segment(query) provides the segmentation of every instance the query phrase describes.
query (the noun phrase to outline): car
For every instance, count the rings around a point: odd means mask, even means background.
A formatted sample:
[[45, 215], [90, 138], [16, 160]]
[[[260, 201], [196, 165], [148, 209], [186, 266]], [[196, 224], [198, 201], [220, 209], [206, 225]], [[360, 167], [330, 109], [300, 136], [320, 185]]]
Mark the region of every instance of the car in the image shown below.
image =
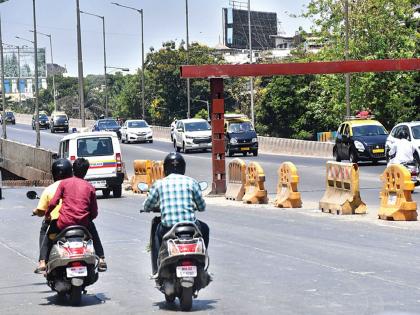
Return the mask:
[[57, 131], [62, 131], [66, 133], [70, 132], [69, 131], [69, 119], [66, 113], [64, 112], [60, 112], [56, 111], [58, 112], [53, 112], [50, 117], [50, 127], [51, 133], [55, 133]]
[[68, 159], [72, 162], [78, 158], [83, 157], [89, 161], [90, 167], [84, 179], [88, 181], [94, 186], [96, 190], [101, 190], [104, 197], [109, 197], [111, 190], [113, 193], [113, 198], [119, 198], [122, 194], [122, 185], [124, 178], [123, 164], [120, 144], [115, 132], [108, 132], [103, 131], [99, 132], [80, 132], [67, 135], [60, 140], [59, 147], [59, 152], [56, 158], [64, 158]]
[[224, 118], [225, 140], [225, 151], [228, 156], [233, 156], [235, 152], [246, 156], [248, 152], [253, 154], [254, 156], [258, 156], [258, 138], [255, 130], [250, 120], [246, 115], [236, 114], [225, 114]]
[[387, 159], [389, 158], [388, 154], [390, 149], [395, 142], [399, 141], [399, 133], [404, 129], [409, 136], [408, 140], [415, 146], [420, 157], [420, 121], [414, 121], [412, 122], [403, 122], [396, 125], [391, 131], [388, 137], [387, 137], [385, 149]]
[[333, 155], [336, 161], [349, 160], [353, 163], [357, 163], [359, 161], [371, 161], [374, 163], [386, 159], [385, 152], [385, 144], [388, 134], [388, 133], [384, 126], [379, 121], [369, 118], [350, 118], [341, 124], [338, 129], [335, 144], [333, 148]]
[[209, 123], [203, 119], [195, 118], [193, 119], [186, 119], [178, 120], [174, 131], [173, 138], [173, 145], [177, 152], [184, 151], [182, 152], [186, 153], [193, 150], [199, 150], [206, 151], [207, 149], [211, 149], [212, 145], [211, 131], [211, 127]]
[[10, 123], [14, 125], [16, 124], [16, 121], [14, 113], [11, 111], [6, 111], [5, 114], [5, 124]]
[[95, 122], [92, 128], [92, 131], [112, 131], [116, 133], [118, 137], [118, 139], [121, 139], [121, 127], [115, 119], [111, 118], [102, 118], [104, 119], [100, 119]]
[[[39, 128], [49, 129], [49, 120], [47, 114], [44, 112], [40, 112], [38, 117], [39, 123]], [[32, 118], [32, 129], [35, 130], [35, 115], [33, 115]]]
[[152, 130], [145, 120], [126, 120], [121, 129], [121, 141], [128, 143], [135, 142], [139, 141], [153, 143], [153, 134]]

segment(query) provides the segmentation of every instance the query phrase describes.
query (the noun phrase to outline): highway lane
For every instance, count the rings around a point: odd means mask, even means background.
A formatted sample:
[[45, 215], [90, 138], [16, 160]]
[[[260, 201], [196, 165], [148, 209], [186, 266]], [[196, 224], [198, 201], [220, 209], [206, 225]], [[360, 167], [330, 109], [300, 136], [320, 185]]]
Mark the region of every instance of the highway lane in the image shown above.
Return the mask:
[[[268, 154], [259, 154], [259, 157], [248, 156], [246, 157], [238, 156], [247, 162], [256, 161], [260, 163], [264, 170], [266, 175], [266, 188], [272, 199], [275, 196], [278, 177], [277, 176], [277, 170], [280, 164], [285, 161], [292, 161], [297, 167], [300, 178], [299, 189], [302, 193], [302, 197], [305, 207], [313, 208], [317, 208], [317, 203], [321, 198], [325, 190], [325, 164], [328, 159], [323, 158], [291, 156]], [[167, 153], [173, 150], [172, 144], [169, 142], [155, 140], [154, 143], [121, 144], [124, 159], [129, 177], [134, 173], [132, 166], [135, 159], [144, 159], [163, 160]], [[360, 162], [360, 183], [362, 200], [366, 202], [371, 213], [376, 213], [379, 206], [379, 193], [381, 185], [379, 177], [385, 168], [385, 162], [378, 165]], [[188, 154], [183, 154], [187, 162], [187, 174], [199, 180], [211, 181], [211, 153], [193, 152]], [[14, 126], [8, 126], [8, 135], [10, 139], [30, 144], [35, 144], [35, 133], [29, 125], [17, 124]], [[51, 134], [49, 130], [41, 130], [41, 147], [55, 151], [58, 151], [58, 143], [61, 138], [67, 134], [60, 133]], [[412, 198], [420, 203], [419, 187]], [[227, 158], [228, 163], [232, 158]]]
[[[373, 220], [352, 219], [347, 216], [332, 216], [305, 210], [279, 210], [264, 206], [246, 206], [213, 198], [208, 200], [207, 211], [198, 215], [211, 226], [211, 240], [209, 250], [214, 281], [200, 293], [193, 305], [193, 313], [198, 314], [308, 314], [316, 315], [357, 314], [389, 314], [393, 311], [408, 314], [418, 314], [420, 307], [418, 276], [420, 272], [420, 229], [417, 222], [384, 222], [380, 224]], [[64, 305], [56, 305], [56, 295], [45, 285], [43, 277], [32, 273], [37, 257], [37, 236], [41, 222], [39, 218], [30, 217], [30, 211], [35, 205], [35, 201], [27, 200], [24, 196], [26, 189], [6, 189], [3, 194], [5, 199], [0, 201], [0, 249], [2, 277], [0, 288], [0, 314], [78, 314], [82, 311], [86, 314], [171, 314], [178, 309], [178, 305], [168, 307], [164, 302], [164, 296], [156, 290], [148, 277], [150, 270], [149, 254], [145, 251], [149, 236], [149, 223], [153, 214], [139, 214], [138, 210], [145, 197], [125, 192], [122, 199], [99, 199], [100, 213], [96, 223], [104, 245], [109, 267], [108, 271], [100, 275], [99, 281], [89, 288], [81, 307], [75, 308]]]

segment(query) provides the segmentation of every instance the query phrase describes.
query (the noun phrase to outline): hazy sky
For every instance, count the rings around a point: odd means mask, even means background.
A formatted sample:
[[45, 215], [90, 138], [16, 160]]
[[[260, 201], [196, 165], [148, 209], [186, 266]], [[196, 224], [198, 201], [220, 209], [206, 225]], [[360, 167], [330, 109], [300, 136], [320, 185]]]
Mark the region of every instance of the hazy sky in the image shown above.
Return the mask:
[[[107, 62], [108, 66], [128, 67], [132, 72], [141, 65], [141, 32], [140, 15], [136, 12], [112, 5], [110, 0], [80, 0], [80, 9], [92, 13], [105, 16], [107, 49]], [[38, 31], [53, 35], [54, 62], [67, 67], [69, 74], [77, 76], [76, 7], [76, 0], [36, 0], [37, 18]], [[185, 6], [185, 0], [111, 0], [116, 2], [144, 10], [144, 45], [146, 54], [152, 46], [156, 49], [160, 48], [163, 41], [174, 40], [178, 43], [186, 37]], [[217, 44], [222, 33], [222, 8], [229, 7], [229, 0], [189, 0], [189, 42], [199, 42], [212, 47]], [[10, 0], [0, 5], [2, 20], [3, 39], [5, 43], [18, 45], [29, 44], [14, 38], [18, 36], [33, 40], [33, 34], [29, 32], [33, 25], [31, 0]], [[103, 67], [102, 23], [100, 19], [91, 16], [81, 15], [84, 74], [103, 74]], [[309, 0], [251, 0], [251, 10], [276, 12], [278, 18], [282, 23], [283, 30], [290, 36], [301, 26], [308, 31], [310, 24], [308, 20], [289, 18], [287, 13], [300, 13]], [[38, 36], [39, 47], [49, 47], [48, 37]], [[48, 53], [47, 62], [51, 62]]]

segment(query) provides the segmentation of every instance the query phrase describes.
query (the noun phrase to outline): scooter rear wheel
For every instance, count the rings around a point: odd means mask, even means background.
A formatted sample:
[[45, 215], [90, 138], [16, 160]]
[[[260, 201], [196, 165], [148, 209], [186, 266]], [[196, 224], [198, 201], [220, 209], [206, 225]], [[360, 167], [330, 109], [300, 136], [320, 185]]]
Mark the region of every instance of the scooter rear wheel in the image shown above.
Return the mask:
[[184, 288], [182, 289], [182, 293], [180, 298], [180, 302], [181, 310], [184, 311], [190, 311], [192, 307], [193, 292], [193, 288], [191, 287], [189, 288]]
[[165, 294], [165, 299], [167, 303], [173, 303], [175, 300], [175, 295], [173, 294], [169, 295]]
[[72, 286], [70, 294], [70, 303], [72, 306], [76, 306], [80, 305], [81, 301], [82, 293], [82, 287], [78, 286]]

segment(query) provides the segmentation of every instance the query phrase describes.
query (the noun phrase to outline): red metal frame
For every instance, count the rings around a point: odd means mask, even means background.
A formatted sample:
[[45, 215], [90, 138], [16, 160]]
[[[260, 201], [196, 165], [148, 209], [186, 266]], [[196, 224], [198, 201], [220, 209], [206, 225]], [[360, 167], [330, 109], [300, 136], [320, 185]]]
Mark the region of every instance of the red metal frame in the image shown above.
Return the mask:
[[211, 110], [212, 130], [212, 161], [213, 175], [212, 194], [224, 194], [226, 190], [226, 175], [224, 133], [224, 113], [223, 78], [230, 77], [255, 76], [295, 75], [316, 74], [326, 74], [345, 73], [368, 72], [407, 71], [416, 71], [420, 70], [420, 58], [414, 58], [412, 59], [378, 60], [358, 61], [341, 61], [298, 63], [266, 64], [228, 65], [207, 65], [195, 66], [193, 65], [181, 66], [181, 78], [210, 78], [210, 83], [212, 106]]

